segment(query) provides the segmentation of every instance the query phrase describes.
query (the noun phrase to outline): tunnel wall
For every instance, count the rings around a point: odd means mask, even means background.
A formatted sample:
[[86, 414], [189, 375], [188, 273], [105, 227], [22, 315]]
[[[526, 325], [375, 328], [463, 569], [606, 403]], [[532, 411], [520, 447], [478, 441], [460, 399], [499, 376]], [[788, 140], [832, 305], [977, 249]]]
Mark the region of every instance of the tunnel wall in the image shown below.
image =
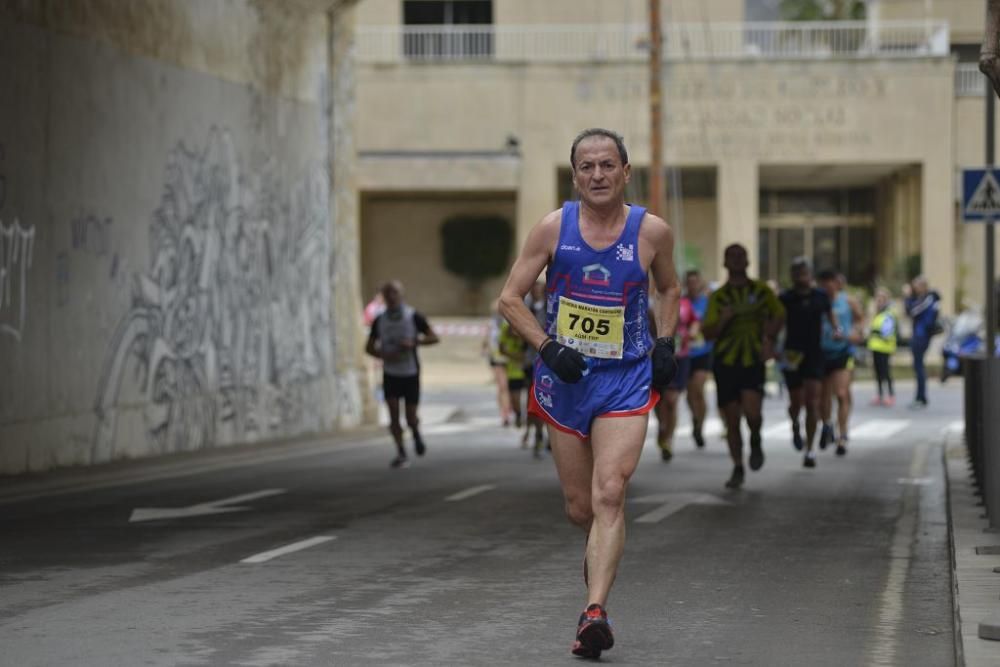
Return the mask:
[[0, 212], [0, 475], [328, 432], [358, 424], [371, 414], [361, 382], [356, 210], [353, 182], [353, 75], [350, 63], [351, 9], [331, 0], [257, 1], [67, 0], [6, 3], [0, 10]]

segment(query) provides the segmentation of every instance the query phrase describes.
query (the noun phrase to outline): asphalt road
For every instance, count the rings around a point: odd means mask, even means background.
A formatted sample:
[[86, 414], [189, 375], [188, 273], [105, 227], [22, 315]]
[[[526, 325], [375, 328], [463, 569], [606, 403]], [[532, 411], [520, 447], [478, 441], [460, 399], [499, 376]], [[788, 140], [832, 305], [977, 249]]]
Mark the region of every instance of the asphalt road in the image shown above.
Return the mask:
[[[0, 665], [549, 665], [579, 662], [568, 651], [585, 597], [580, 565], [584, 537], [563, 519], [561, 497], [551, 460], [537, 461], [519, 447], [517, 435], [496, 425], [488, 389], [462, 389], [429, 395], [430, 411], [458, 411], [451, 422], [425, 427], [430, 453], [404, 470], [389, 470], [392, 448], [386, 435], [244, 452], [210, 465], [195, 457], [168, 471], [149, 463], [126, 466], [127, 484], [91, 473], [56, 493], [43, 495], [24, 484], [0, 494]], [[815, 470], [805, 470], [791, 446], [780, 400], [766, 401], [765, 466], [737, 493], [722, 488], [730, 469], [720, 434], [712, 434], [704, 452], [681, 436], [673, 463], [662, 464], [651, 438], [629, 492], [627, 552], [609, 606], [618, 641], [602, 662], [626, 665], [953, 665], [951, 586], [941, 445], [943, 431], [962, 419], [958, 386], [935, 390], [927, 412], [866, 407], [872, 390], [859, 388], [851, 449], [844, 460], [824, 451]]]

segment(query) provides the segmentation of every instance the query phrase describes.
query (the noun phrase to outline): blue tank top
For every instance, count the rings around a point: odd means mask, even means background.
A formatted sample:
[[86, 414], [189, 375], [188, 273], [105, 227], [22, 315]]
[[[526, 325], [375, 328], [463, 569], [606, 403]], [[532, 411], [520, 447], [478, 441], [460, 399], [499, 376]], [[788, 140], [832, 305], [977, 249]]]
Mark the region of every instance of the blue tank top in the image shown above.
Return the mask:
[[[853, 354], [853, 346], [845, 339], [837, 340], [833, 338], [834, 331], [828, 319], [824, 317], [823, 322], [822, 338], [821, 345], [824, 356], [831, 359]], [[853, 326], [853, 316], [847, 295], [841, 291], [832, 302], [832, 309], [845, 336], [850, 332]]]
[[[711, 353], [713, 348], [713, 343], [704, 339], [704, 337], [700, 337], [700, 340], [696, 343], [692, 343], [689, 349], [689, 358], [697, 358]], [[699, 321], [703, 321], [706, 315], [709, 298], [707, 294], [701, 294], [691, 300], [692, 306]]]
[[[551, 264], [548, 269], [546, 332], [557, 340], [576, 348], [586, 355], [590, 369], [626, 362], [647, 361], [653, 343], [648, 324], [648, 274], [641, 266], [639, 252], [639, 231], [646, 209], [631, 204], [623, 230], [617, 241], [604, 250], [594, 250], [582, 237], [579, 224], [579, 202], [567, 202], [563, 205], [560, 235]], [[572, 338], [565, 339], [568, 331]]]

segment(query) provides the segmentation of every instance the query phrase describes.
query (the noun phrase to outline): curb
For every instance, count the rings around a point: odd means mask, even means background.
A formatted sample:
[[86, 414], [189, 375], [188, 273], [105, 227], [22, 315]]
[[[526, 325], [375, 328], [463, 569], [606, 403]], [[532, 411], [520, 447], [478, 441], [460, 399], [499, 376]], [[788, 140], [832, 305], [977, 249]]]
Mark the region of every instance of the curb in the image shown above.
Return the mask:
[[946, 475], [948, 522], [954, 615], [955, 665], [972, 667], [992, 667], [1000, 664], [1000, 642], [980, 638], [980, 623], [985, 628], [1000, 616], [1000, 576], [994, 568], [1000, 567], [1000, 533], [988, 531], [988, 525], [968, 468], [967, 450], [960, 434], [945, 438], [942, 456]]

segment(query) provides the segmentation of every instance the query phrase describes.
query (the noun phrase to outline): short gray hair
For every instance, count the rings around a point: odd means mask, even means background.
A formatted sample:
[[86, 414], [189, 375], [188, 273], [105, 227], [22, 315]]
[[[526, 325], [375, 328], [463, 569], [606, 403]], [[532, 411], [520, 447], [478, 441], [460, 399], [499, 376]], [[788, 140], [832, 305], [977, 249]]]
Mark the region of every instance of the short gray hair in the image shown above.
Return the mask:
[[624, 141], [622, 136], [611, 130], [600, 128], [589, 128], [577, 135], [572, 144], [570, 159], [571, 165], [575, 170], [575, 152], [579, 143], [586, 139], [594, 137], [603, 137], [612, 140], [615, 144], [621, 159], [623, 165], [629, 164], [628, 156]]

